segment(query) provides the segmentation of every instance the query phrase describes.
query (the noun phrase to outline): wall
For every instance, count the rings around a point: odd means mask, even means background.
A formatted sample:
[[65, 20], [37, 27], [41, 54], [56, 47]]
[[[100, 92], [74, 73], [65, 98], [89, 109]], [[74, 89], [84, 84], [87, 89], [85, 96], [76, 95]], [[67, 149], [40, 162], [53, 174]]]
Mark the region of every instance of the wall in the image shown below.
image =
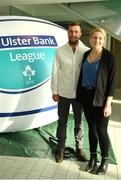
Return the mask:
[[111, 38], [111, 50], [114, 54], [116, 58], [117, 62], [117, 89], [121, 89], [121, 42], [113, 38]]

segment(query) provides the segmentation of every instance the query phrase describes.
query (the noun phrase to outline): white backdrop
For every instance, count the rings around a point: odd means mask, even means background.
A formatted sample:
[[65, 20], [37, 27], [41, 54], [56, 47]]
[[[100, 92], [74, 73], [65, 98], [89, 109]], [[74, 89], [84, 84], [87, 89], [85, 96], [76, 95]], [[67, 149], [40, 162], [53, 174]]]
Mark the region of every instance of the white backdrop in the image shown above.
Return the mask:
[[67, 34], [66, 30], [56, 24], [40, 19], [27, 17], [17, 16], [1, 16], [0, 19], [0, 132], [13, 132], [17, 131], [30, 129], [42, 126], [50, 123], [58, 119], [57, 114], [57, 104], [53, 103], [50, 85], [52, 65], [54, 58], [55, 49], [59, 46], [63, 45], [67, 40]]

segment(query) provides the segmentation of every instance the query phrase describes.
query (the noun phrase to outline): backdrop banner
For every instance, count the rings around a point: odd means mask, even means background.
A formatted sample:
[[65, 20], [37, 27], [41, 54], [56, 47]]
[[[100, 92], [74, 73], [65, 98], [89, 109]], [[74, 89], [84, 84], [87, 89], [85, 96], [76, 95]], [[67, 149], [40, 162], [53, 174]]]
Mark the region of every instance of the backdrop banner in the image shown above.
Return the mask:
[[40, 19], [22, 16], [1, 16], [0, 19], [0, 132], [13, 132], [23, 130], [31, 129], [45, 125], [55, 121], [58, 119], [57, 114], [57, 105], [52, 99], [52, 95], [50, 87], [51, 74], [54, 55], [56, 48], [66, 43], [67, 41], [67, 31], [63, 28], [58, 25], [51, 22]]

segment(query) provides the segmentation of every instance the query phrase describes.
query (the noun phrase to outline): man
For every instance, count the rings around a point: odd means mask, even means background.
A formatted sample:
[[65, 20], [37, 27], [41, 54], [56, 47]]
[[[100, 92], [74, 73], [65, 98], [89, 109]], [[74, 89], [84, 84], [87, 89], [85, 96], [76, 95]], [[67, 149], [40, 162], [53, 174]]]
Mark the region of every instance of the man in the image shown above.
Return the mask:
[[86, 161], [86, 159], [82, 147], [83, 149], [83, 145], [82, 120], [82, 109], [81, 104], [76, 102], [76, 90], [78, 79], [79, 76], [81, 63], [84, 52], [88, 50], [90, 48], [88, 48], [79, 40], [81, 36], [81, 27], [79, 22], [73, 22], [68, 25], [68, 42], [64, 45], [58, 48], [57, 48], [56, 52], [53, 66], [51, 83], [52, 95], [54, 101], [58, 102], [58, 117], [59, 117], [58, 121], [57, 134], [56, 133], [58, 140], [58, 148], [56, 153], [55, 158], [58, 163], [62, 162], [64, 158], [64, 153], [66, 138], [66, 130], [68, 117], [69, 113], [70, 105], [72, 105], [72, 108], [74, 116], [74, 125], [75, 123], [74, 131], [76, 150], [76, 154], [78, 159], [82, 161]]

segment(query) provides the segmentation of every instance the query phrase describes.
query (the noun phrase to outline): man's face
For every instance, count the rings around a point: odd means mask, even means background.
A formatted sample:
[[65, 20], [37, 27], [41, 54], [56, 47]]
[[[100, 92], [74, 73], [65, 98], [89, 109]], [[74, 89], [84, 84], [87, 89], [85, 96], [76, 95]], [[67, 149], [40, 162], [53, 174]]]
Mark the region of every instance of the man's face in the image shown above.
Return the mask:
[[75, 25], [73, 26], [69, 26], [68, 31], [68, 35], [69, 43], [73, 45], [76, 44], [77, 44], [77, 43], [81, 36], [81, 30], [79, 25]]

